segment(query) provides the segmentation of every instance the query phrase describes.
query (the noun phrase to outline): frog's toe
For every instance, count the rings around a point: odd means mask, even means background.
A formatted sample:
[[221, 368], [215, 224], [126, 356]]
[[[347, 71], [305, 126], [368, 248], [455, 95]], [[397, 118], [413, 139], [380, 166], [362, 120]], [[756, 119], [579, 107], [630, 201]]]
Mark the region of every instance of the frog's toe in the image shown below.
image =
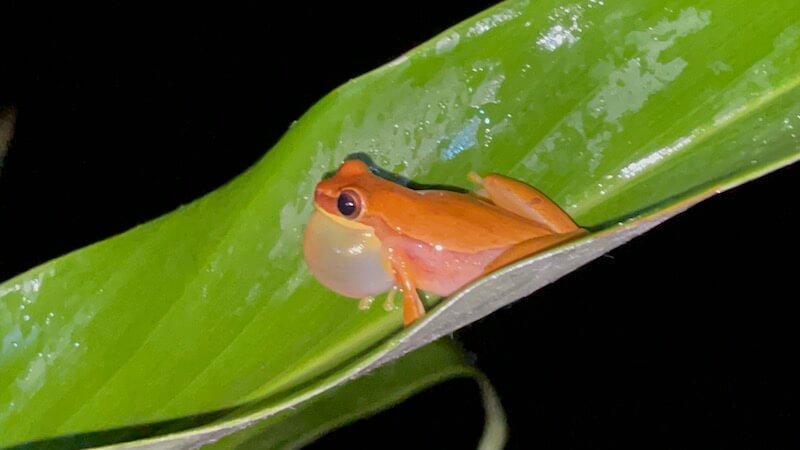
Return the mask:
[[374, 296], [365, 296], [359, 300], [358, 309], [364, 311], [370, 309], [371, 306], [374, 300]]
[[471, 182], [478, 185], [483, 185], [483, 179], [478, 173], [474, 171], [470, 171], [467, 175], [467, 179]]
[[394, 301], [398, 288], [397, 286], [393, 286], [391, 290], [388, 293], [383, 305], [384, 310], [389, 311], [393, 311], [397, 309], [397, 307]]

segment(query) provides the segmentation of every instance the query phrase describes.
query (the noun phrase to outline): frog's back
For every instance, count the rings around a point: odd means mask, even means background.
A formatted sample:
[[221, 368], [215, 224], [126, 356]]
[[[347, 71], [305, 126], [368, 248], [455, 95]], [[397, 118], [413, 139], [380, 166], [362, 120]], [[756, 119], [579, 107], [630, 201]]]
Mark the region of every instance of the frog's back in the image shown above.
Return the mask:
[[378, 215], [386, 227], [394, 232], [403, 234], [418, 240], [441, 246], [448, 250], [467, 253], [507, 247], [520, 242], [553, 233], [548, 228], [538, 223], [505, 210], [472, 195], [440, 190], [422, 191], [403, 190], [382, 191], [370, 197], [370, 201], [378, 211], [394, 211], [389, 218], [386, 213]]

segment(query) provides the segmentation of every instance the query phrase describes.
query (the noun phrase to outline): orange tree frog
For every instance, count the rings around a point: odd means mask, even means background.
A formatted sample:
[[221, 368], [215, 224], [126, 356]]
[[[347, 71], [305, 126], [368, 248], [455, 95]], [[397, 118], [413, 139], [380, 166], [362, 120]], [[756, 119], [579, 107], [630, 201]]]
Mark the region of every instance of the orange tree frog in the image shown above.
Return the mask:
[[349, 160], [344, 162], [333, 176], [318, 182], [314, 194], [315, 212], [307, 225], [304, 236], [304, 255], [311, 272], [323, 285], [344, 296], [371, 300], [373, 296], [390, 290], [387, 301], [391, 302], [397, 288], [402, 292], [404, 325], [408, 325], [425, 314], [417, 289], [447, 296], [479, 277], [509, 263], [585, 233], [566, 213], [536, 189], [522, 182], [497, 174], [481, 177], [472, 172], [467, 177], [480, 187], [474, 194], [442, 190], [415, 190], [377, 176], [361, 160]]

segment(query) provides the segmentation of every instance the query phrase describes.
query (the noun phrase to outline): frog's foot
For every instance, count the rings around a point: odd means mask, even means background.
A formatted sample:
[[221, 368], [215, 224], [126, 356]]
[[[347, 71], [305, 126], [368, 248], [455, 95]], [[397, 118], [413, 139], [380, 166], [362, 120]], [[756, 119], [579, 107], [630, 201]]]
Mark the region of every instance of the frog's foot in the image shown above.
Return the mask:
[[374, 296], [367, 296], [360, 299], [358, 305], [358, 309], [364, 311], [370, 309], [371, 306], [374, 300]]
[[484, 274], [491, 272], [509, 264], [564, 242], [582, 236], [588, 232], [581, 228], [567, 233], [549, 235], [536, 238], [521, 242], [511, 247], [501, 254], [485, 268]]
[[492, 201], [489, 192], [483, 188], [483, 178], [474, 171], [470, 171], [467, 175], [467, 180], [479, 187], [472, 193], [477, 196], [488, 201]]
[[389, 311], [393, 311], [397, 309], [397, 307], [394, 302], [395, 296], [398, 290], [398, 286], [393, 286], [388, 293], [383, 305], [384, 310]]
[[470, 171], [467, 175], [467, 179], [472, 183], [481, 186], [483, 185], [483, 179], [479, 174], [474, 171]]
[[535, 221], [546, 226], [556, 233], [567, 233], [579, 229], [573, 220], [556, 204], [535, 188], [520, 181], [497, 174], [492, 174], [482, 177], [471, 171], [468, 175], [468, 179], [481, 187], [478, 195], [488, 198], [494, 204], [515, 214]]

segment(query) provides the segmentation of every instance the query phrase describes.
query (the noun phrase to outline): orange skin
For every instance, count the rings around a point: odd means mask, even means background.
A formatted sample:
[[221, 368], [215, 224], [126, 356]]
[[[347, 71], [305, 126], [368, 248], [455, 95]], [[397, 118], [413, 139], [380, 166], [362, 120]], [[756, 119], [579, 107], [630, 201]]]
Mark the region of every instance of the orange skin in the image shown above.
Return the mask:
[[[425, 314], [416, 289], [447, 296], [488, 272], [584, 233], [558, 206], [534, 188], [518, 181], [495, 173], [482, 178], [473, 173], [469, 178], [481, 187], [477, 195], [438, 190], [414, 190], [374, 175], [362, 161], [350, 160], [344, 162], [335, 175], [318, 183], [314, 193], [314, 204], [320, 217], [313, 217], [306, 230], [304, 253], [311, 271], [325, 285], [343, 295], [368, 298], [390, 289], [389, 303], [397, 287], [402, 291], [404, 324], [409, 325]], [[354, 199], [355, 211], [340, 209], [342, 199]], [[332, 239], [357, 242], [343, 251]]]

